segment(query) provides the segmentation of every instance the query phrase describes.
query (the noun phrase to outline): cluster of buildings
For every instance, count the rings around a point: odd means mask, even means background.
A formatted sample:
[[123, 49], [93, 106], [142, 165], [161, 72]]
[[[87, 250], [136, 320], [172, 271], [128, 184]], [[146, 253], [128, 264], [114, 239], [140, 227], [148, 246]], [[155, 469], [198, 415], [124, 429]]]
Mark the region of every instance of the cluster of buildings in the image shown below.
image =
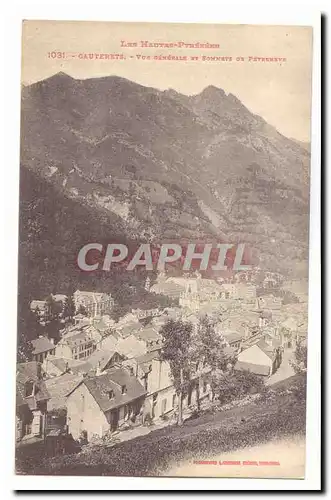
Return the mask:
[[[198, 274], [188, 277], [170, 277], [160, 274], [156, 283], [146, 282], [149, 292], [178, 298], [179, 307], [156, 308], [148, 310], [134, 310], [116, 322], [111, 317], [113, 302], [111, 295], [77, 291], [74, 296], [76, 314], [73, 323], [67, 324], [60, 333], [60, 340], [55, 344], [45, 336], [33, 340], [33, 358], [30, 362], [19, 364], [17, 368], [17, 442], [19, 447], [33, 439], [46, 440], [53, 421], [60, 413], [65, 414], [65, 432], [77, 440], [84, 432], [89, 441], [93, 436], [102, 436], [129, 427], [141, 425], [149, 419], [157, 420], [170, 418], [176, 411], [178, 399], [171, 375], [169, 363], [161, 358], [162, 343], [161, 328], [170, 319], [179, 319], [191, 322], [195, 329], [204, 315], [212, 318], [215, 325], [215, 334], [221, 335], [224, 341], [224, 351], [231, 360], [233, 370], [247, 370], [267, 379], [281, 366], [284, 349], [293, 349], [297, 342], [305, 339], [307, 328], [304, 302], [283, 306], [278, 297], [268, 294], [257, 297], [256, 287], [244, 281], [233, 283], [204, 279]], [[210, 380], [210, 368], [206, 362], [195, 365], [189, 389], [183, 403], [184, 411], [199, 402], [212, 399]], [[38, 304], [39, 311], [45, 309]]]
[[[72, 296], [76, 315], [79, 314], [95, 317], [110, 313], [114, 305], [114, 300], [111, 294], [76, 290]], [[43, 324], [46, 324], [49, 320], [51, 316], [51, 305], [49, 300], [46, 299], [42, 300], [32, 300], [30, 304], [30, 309], [39, 317], [39, 321]], [[62, 315], [68, 298], [65, 294], [52, 294], [50, 297], [54, 303], [58, 305], [59, 313], [60, 317]]]

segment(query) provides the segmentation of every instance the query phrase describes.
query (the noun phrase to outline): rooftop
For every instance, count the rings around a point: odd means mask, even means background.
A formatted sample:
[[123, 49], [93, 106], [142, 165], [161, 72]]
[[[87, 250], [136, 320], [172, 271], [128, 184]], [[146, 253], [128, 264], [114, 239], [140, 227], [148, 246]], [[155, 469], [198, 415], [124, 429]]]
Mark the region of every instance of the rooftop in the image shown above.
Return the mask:
[[234, 367], [235, 370], [242, 371], [246, 371], [246, 370], [257, 375], [269, 376], [270, 369], [269, 366], [250, 363], [249, 362], [237, 361], [237, 362]]
[[[145, 395], [146, 391], [137, 379], [131, 375], [124, 369], [119, 368], [121, 369], [112, 369], [104, 374], [84, 380], [86, 386], [100, 407], [103, 412], [105, 412], [126, 404], [139, 398]], [[126, 392], [122, 395], [122, 387], [126, 386]], [[109, 392], [113, 391], [113, 398], [109, 399]]]
[[148, 327], [142, 329], [137, 332], [133, 332], [135, 336], [139, 339], [146, 341], [156, 341], [161, 339], [161, 335], [159, 334], [157, 330], [152, 327]]
[[112, 359], [115, 353], [115, 351], [107, 350], [95, 350], [87, 360], [87, 364], [91, 365], [91, 368], [96, 368], [99, 366], [101, 370], [103, 370], [111, 359]]
[[45, 381], [46, 388], [50, 396], [47, 408], [49, 412], [53, 409], [64, 408], [66, 407], [66, 395], [70, 392], [83, 380], [83, 375], [71, 374], [66, 373], [58, 377], [51, 378]]
[[33, 354], [36, 355], [40, 353], [43, 353], [54, 349], [55, 347], [53, 343], [46, 337], [43, 336], [33, 340], [31, 342], [33, 346]]
[[257, 346], [271, 359], [273, 360], [275, 356], [274, 353], [275, 348], [274, 345], [269, 345], [265, 340], [261, 339], [258, 343], [257, 341]]
[[236, 332], [231, 332], [227, 334], [224, 333], [224, 338], [229, 344], [235, 342], [242, 340], [244, 336], [243, 334]]

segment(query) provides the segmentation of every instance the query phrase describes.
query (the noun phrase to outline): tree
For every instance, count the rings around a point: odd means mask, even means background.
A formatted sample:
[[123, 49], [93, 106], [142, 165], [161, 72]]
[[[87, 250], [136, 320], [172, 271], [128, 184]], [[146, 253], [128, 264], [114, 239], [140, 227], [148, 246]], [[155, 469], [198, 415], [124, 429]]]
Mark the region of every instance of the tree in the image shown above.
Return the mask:
[[46, 306], [48, 314], [48, 320], [46, 323], [45, 330], [49, 338], [53, 338], [56, 342], [59, 340], [60, 336], [59, 332], [61, 328], [60, 319], [60, 314], [62, 311], [62, 307], [60, 302], [55, 301], [52, 295], [49, 295], [46, 299]]
[[87, 316], [87, 312], [85, 307], [82, 304], [78, 307], [77, 314], [81, 314], [82, 315]]
[[58, 320], [59, 318], [60, 313], [62, 312], [62, 308], [61, 304], [55, 301], [52, 295], [50, 295], [46, 298], [45, 303], [46, 301], [46, 307], [48, 314], [49, 321]]
[[174, 384], [178, 397], [178, 425], [182, 425], [183, 421], [182, 409], [183, 398], [187, 390], [190, 381], [190, 377], [192, 357], [192, 352], [190, 348], [193, 327], [191, 323], [186, 323], [180, 320], [168, 320], [159, 331], [164, 340], [161, 355], [161, 359], [169, 362], [169, 363]]
[[252, 393], [263, 392], [265, 388], [264, 381], [261, 377], [251, 372], [247, 371], [234, 371], [229, 375], [223, 376], [219, 383], [217, 391], [218, 395], [218, 398], [221, 403], [226, 403]]
[[24, 334], [25, 338], [31, 340], [36, 339], [40, 334], [41, 336], [42, 329], [38, 312], [38, 308], [36, 311], [32, 311], [27, 301], [21, 301], [19, 298], [18, 305], [18, 338], [22, 334]]
[[68, 295], [64, 302], [63, 313], [64, 318], [68, 318], [71, 321], [73, 317], [75, 314], [75, 305], [74, 300], [72, 295]]
[[[213, 373], [217, 370], [226, 370], [229, 361], [228, 357], [224, 354], [225, 341], [216, 328], [215, 322], [206, 315], [200, 319], [192, 340], [192, 357], [195, 361], [196, 364], [202, 363], [207, 364], [211, 368]], [[196, 384], [196, 398], [198, 410], [200, 406], [199, 396], [200, 397], [198, 384]]]
[[306, 372], [307, 368], [307, 346], [300, 340], [296, 343], [296, 347], [294, 353], [294, 359], [290, 361], [290, 363], [293, 369], [296, 373]]
[[18, 340], [17, 351], [17, 362], [20, 363], [31, 361], [32, 358], [33, 346], [31, 342], [26, 336], [24, 333], [21, 333]]

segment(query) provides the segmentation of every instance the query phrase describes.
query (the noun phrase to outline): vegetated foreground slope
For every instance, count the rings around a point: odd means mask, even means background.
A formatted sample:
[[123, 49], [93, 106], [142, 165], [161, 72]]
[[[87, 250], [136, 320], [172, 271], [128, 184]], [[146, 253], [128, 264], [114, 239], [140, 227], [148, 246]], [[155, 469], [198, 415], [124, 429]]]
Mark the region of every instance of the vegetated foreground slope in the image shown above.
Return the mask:
[[305, 435], [305, 396], [306, 384], [304, 375], [300, 374], [274, 385], [264, 399], [255, 403], [225, 411], [217, 411], [203, 415], [195, 420], [188, 421], [181, 427], [167, 427], [144, 436], [108, 448], [92, 449], [88, 452], [46, 459], [36, 463], [35, 459], [17, 464], [18, 472], [23, 473], [49, 475], [119, 475], [128, 476], [163, 475], [173, 464], [192, 459], [207, 459], [216, 455], [281, 439]]

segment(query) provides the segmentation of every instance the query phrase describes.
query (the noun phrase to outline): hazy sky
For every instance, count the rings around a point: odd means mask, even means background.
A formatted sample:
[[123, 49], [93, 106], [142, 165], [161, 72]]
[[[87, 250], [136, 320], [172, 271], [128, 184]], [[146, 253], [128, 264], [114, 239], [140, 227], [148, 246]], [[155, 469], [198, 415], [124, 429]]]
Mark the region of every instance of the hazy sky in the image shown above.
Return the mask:
[[[171, 88], [186, 94], [196, 94], [209, 85], [214, 85], [234, 94], [253, 112], [260, 115], [285, 135], [303, 141], [310, 141], [311, 72], [312, 30], [308, 27], [231, 25], [123, 23], [47, 21], [25, 21], [23, 25], [23, 44], [22, 83], [28, 84], [45, 78], [61, 70], [77, 78], [84, 78], [109, 75], [118, 75], [147, 86], [163, 89]], [[232, 62], [174, 61], [157, 61], [137, 59], [138, 54], [145, 56], [163, 55], [186, 56], [211, 56], [233, 57]], [[218, 44], [220, 48], [141, 48], [140, 41], [158, 42]], [[125, 60], [99, 59], [80, 59], [79, 54], [124, 54]], [[249, 62], [248, 57], [286, 58], [286, 62]], [[65, 58], [50, 58], [48, 52], [65, 52]], [[137, 42], [138, 47], [121, 47], [121, 40], [127, 44]], [[236, 57], [243, 57], [244, 61], [236, 61]]]

